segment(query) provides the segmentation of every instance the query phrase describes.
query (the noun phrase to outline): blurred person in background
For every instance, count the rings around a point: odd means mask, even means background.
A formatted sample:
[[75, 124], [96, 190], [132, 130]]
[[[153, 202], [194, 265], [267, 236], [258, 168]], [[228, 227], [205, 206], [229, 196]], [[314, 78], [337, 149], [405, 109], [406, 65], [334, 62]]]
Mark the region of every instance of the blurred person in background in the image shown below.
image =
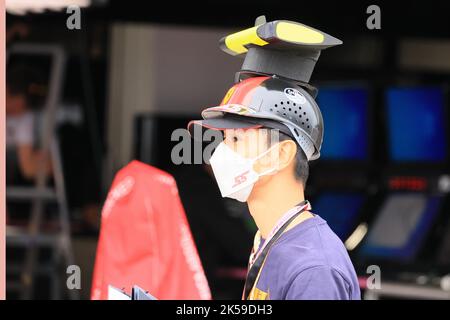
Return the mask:
[[[7, 186], [34, 186], [39, 164], [44, 162], [45, 173], [52, 184], [52, 168], [50, 154], [43, 152], [40, 146], [41, 116], [45, 98], [49, 90], [47, 86], [51, 61], [36, 55], [36, 59], [28, 59], [28, 56], [18, 56], [13, 54], [8, 58], [7, 69], [6, 103], [7, 125]], [[75, 223], [73, 230], [78, 233], [98, 234], [100, 213], [100, 192], [98, 184], [98, 174], [95, 170], [89, 148], [90, 141], [83, 111], [83, 93], [78, 85], [80, 81], [80, 68], [78, 64], [79, 56], [70, 56], [66, 66], [66, 75], [61, 103], [58, 107], [56, 118], [56, 134], [58, 139], [61, 155], [68, 203], [71, 216]], [[15, 21], [8, 24], [6, 35], [8, 49], [18, 43], [34, 43], [38, 33], [46, 31], [19, 21]], [[8, 201], [9, 223], [21, 222], [27, 218], [31, 209], [29, 201]]]
[[[41, 86], [35, 81], [38, 77], [37, 73], [30, 67], [22, 64], [18, 64], [10, 67], [7, 71], [6, 92], [6, 138], [7, 172], [6, 177], [7, 185], [14, 186], [32, 185], [37, 176], [41, 165], [46, 176], [52, 176], [52, 168], [50, 158], [48, 153], [41, 150], [38, 143], [38, 117], [32, 101], [34, 96], [38, 96], [45, 95], [45, 87]], [[10, 217], [15, 214], [12, 207], [17, 208], [16, 206], [8, 205], [8, 213]]]
[[[37, 143], [37, 116], [32, 108], [30, 100], [34, 90], [41, 90], [37, 84], [30, 83], [26, 76], [30, 69], [24, 65], [20, 65], [8, 70], [6, 89], [6, 123], [7, 127], [6, 136], [6, 143], [8, 151], [16, 154], [17, 158], [18, 172], [25, 180], [33, 180], [37, 175], [39, 164], [45, 162], [45, 171], [46, 175], [51, 175], [51, 167], [48, 154], [36, 147]], [[16, 176], [9, 176], [13, 180]]]

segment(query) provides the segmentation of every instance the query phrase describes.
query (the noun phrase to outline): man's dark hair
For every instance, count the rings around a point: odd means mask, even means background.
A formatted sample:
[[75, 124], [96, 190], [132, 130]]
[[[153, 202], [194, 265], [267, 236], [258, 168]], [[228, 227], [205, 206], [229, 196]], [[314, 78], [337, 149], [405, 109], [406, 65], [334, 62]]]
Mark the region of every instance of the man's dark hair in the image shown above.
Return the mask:
[[278, 130], [278, 140], [272, 140], [273, 135], [273, 131], [272, 129], [268, 136], [269, 142], [269, 146], [275, 145], [273, 144], [287, 140], [291, 140], [295, 142], [297, 146], [297, 150], [295, 158], [296, 163], [295, 164], [295, 178], [299, 181], [305, 186], [309, 175], [309, 166], [307, 158], [305, 154], [301, 148], [295, 140], [291, 137]]
[[6, 82], [9, 92], [14, 95], [23, 95], [27, 96], [30, 83], [26, 76], [29, 70], [23, 65], [13, 66], [8, 68], [6, 76]]
[[[43, 78], [38, 69], [23, 63], [18, 63], [8, 66], [6, 76], [6, 83], [8, 91], [11, 95], [22, 95], [25, 97], [27, 105], [32, 108], [42, 104], [45, 97], [45, 92], [41, 92], [43, 87]], [[36, 92], [36, 88], [41, 91]]]

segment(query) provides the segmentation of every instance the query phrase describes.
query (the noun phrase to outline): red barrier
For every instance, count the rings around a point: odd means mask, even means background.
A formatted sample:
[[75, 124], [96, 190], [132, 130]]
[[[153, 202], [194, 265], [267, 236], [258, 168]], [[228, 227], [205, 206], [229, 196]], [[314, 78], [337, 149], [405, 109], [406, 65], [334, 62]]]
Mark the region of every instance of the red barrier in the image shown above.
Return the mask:
[[172, 176], [165, 172], [137, 161], [133, 161], [117, 173], [102, 211], [102, 219], [100, 236], [97, 251], [91, 295], [91, 299], [107, 299], [108, 285], [123, 288], [129, 294], [133, 285], [137, 285], [146, 290], [158, 299], [211, 299], [211, 295], [178, 192], [175, 181]]

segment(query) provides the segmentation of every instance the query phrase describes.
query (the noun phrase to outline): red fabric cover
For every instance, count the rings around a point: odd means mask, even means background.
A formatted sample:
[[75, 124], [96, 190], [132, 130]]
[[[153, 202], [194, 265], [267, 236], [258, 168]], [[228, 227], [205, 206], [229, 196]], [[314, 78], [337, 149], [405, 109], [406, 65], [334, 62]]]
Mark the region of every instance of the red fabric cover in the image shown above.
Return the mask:
[[210, 291], [189, 227], [174, 178], [169, 174], [156, 168], [137, 161], [133, 161], [117, 173], [103, 208], [100, 234], [94, 270], [91, 299], [107, 299], [109, 285], [124, 289], [130, 295], [132, 285], [136, 284], [159, 299], [211, 299]]

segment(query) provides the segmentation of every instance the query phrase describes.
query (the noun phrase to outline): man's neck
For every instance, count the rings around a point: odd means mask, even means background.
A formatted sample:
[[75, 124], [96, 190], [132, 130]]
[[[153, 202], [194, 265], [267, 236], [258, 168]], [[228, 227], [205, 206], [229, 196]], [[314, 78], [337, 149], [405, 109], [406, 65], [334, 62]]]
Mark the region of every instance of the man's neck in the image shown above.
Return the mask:
[[254, 191], [248, 201], [249, 210], [261, 234], [262, 238], [266, 239], [270, 232], [276, 224], [286, 212], [304, 200], [304, 193], [302, 184], [294, 179], [285, 180], [280, 177], [274, 177], [270, 182]]

